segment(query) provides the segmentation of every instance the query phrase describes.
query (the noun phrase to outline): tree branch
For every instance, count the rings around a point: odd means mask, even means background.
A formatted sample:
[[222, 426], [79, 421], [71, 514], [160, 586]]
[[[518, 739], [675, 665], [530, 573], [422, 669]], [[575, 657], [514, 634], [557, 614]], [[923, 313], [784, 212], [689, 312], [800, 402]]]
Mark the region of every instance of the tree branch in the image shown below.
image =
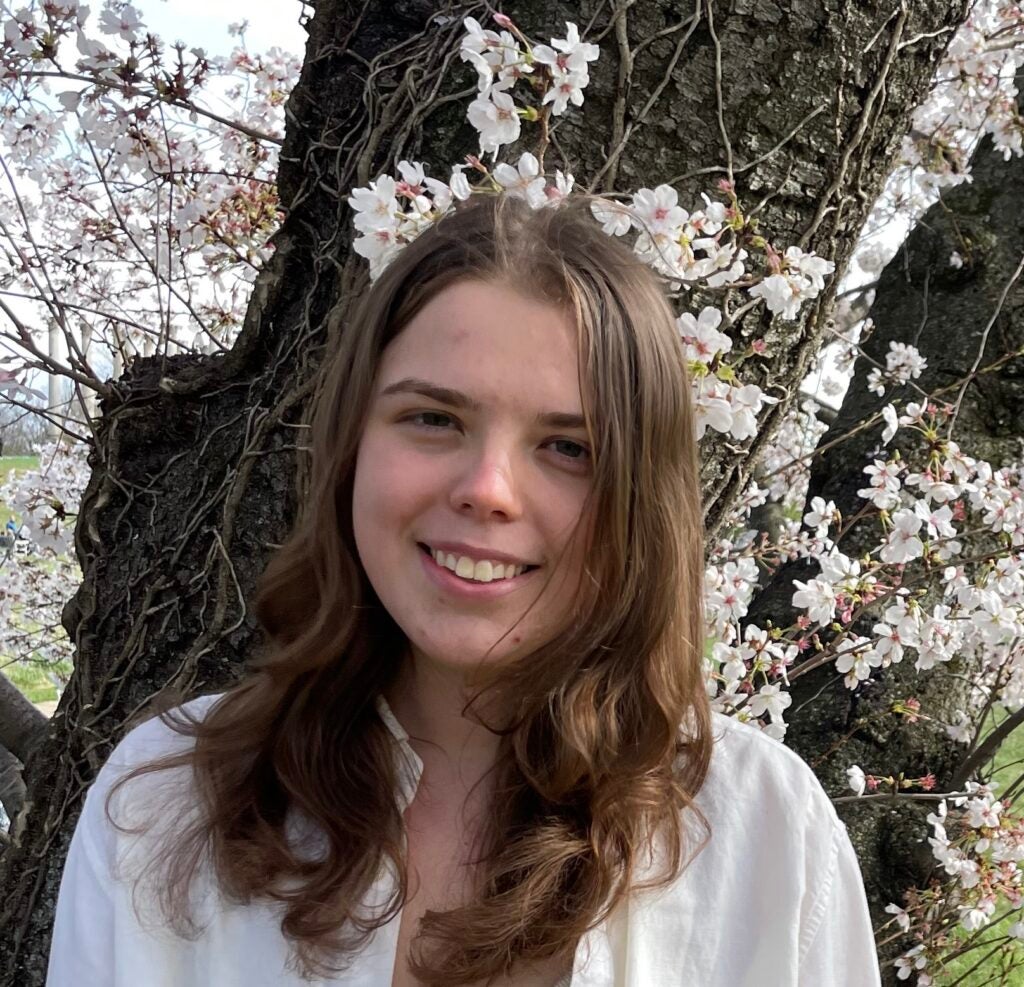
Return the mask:
[[4, 747], [0, 746], [0, 801], [13, 829], [14, 823], [24, 803], [26, 788], [22, 776], [22, 766], [20, 761]]
[[23, 763], [38, 741], [47, 723], [47, 717], [32, 704], [2, 672], [0, 672], [0, 745], [16, 757]]
[[957, 790], [961, 789], [974, 772], [994, 756], [1013, 730], [1024, 722], [1024, 706], [1002, 721], [968, 756], [956, 771], [950, 781], [950, 787]]

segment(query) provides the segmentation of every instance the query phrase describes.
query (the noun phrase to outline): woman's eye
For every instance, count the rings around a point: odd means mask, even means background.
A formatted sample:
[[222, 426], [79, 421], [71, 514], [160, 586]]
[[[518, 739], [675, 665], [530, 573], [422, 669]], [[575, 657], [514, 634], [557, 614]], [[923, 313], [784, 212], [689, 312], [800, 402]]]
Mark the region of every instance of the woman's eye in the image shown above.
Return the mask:
[[574, 441], [565, 439], [554, 439], [549, 444], [560, 456], [577, 461], [586, 461], [589, 456], [589, 450], [583, 445]]
[[430, 429], [444, 429], [454, 422], [451, 416], [444, 413], [432, 411], [417, 412], [404, 419], [416, 425]]

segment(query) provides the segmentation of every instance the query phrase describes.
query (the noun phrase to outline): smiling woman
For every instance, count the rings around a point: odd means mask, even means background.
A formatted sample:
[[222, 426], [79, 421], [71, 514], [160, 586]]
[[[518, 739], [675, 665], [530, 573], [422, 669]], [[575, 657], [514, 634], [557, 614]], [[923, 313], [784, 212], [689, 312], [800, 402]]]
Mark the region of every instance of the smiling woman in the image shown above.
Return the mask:
[[49, 983], [120, 987], [193, 983], [298, 985], [303, 974], [334, 984], [636, 987], [878, 984], [871, 929], [855, 856], [829, 800], [804, 762], [764, 735], [710, 712], [702, 669], [702, 518], [690, 391], [680, 338], [660, 281], [628, 248], [600, 232], [583, 196], [540, 210], [505, 195], [461, 205], [398, 254], [350, 314], [337, 313], [312, 415], [311, 488], [292, 536], [266, 569], [256, 606], [267, 642], [242, 684], [138, 727], [122, 741], [91, 790], [70, 851], [58, 908]]
[[[576, 335], [567, 312], [500, 283], [464, 279], [444, 289], [423, 307], [385, 351], [378, 373], [379, 387], [364, 425], [355, 472], [353, 502], [354, 534], [363, 567], [380, 600], [411, 641], [414, 668], [429, 661], [454, 684], [482, 662], [506, 663], [542, 647], [569, 623], [582, 584], [583, 538], [571, 539], [584, 515], [591, 482], [587, 435], [580, 391]], [[458, 701], [459, 690], [445, 689]]]

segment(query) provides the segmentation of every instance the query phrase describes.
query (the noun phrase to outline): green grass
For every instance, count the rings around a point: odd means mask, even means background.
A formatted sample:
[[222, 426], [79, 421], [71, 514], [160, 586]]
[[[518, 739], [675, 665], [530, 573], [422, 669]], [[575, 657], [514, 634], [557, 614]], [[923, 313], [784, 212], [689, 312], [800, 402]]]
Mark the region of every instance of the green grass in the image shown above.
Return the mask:
[[0, 457], [0, 473], [6, 474], [7, 471], [12, 468], [20, 470], [33, 469], [38, 466], [38, 456], [31, 455], [29, 456], [4, 456]]
[[29, 661], [17, 661], [19, 662], [0, 663], [0, 669], [21, 692], [33, 703], [52, 701], [57, 698], [57, 689], [46, 673], [50, 671], [67, 678], [71, 670], [71, 662], [63, 661], [55, 664]]

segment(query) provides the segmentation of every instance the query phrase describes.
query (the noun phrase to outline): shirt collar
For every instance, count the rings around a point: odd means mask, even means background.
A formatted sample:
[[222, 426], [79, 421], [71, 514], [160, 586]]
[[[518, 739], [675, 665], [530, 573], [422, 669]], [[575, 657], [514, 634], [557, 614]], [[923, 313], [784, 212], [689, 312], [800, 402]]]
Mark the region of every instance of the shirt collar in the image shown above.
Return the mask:
[[382, 720], [396, 741], [395, 750], [395, 764], [399, 782], [399, 793], [401, 801], [401, 811], [405, 811], [416, 793], [423, 770], [422, 760], [411, 747], [408, 734], [397, 719], [383, 695], [379, 694], [376, 699], [376, 708]]

